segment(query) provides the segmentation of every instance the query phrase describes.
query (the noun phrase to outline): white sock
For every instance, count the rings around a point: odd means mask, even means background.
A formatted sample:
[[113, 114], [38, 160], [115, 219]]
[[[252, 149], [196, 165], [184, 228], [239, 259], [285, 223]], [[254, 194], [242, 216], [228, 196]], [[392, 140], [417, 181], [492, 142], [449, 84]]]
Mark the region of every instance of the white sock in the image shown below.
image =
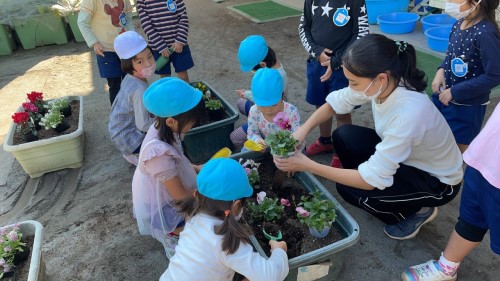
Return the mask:
[[439, 264], [444, 274], [449, 276], [453, 276], [457, 271], [460, 264], [452, 261], [447, 260], [443, 255], [443, 253], [442, 253], [438, 261]]

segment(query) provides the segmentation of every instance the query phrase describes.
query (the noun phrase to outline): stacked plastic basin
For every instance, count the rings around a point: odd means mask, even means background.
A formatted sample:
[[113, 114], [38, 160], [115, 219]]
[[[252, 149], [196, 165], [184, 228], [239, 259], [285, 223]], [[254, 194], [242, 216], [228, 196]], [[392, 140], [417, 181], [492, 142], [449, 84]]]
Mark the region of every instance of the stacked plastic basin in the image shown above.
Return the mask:
[[404, 12], [408, 10], [409, 0], [366, 0], [366, 5], [368, 16], [368, 24], [377, 24], [377, 17], [383, 14], [397, 12]]
[[424, 33], [427, 39], [428, 47], [432, 50], [439, 52], [446, 52], [448, 44], [452, 26], [456, 21], [455, 19], [446, 14], [434, 14], [422, 18], [421, 23], [422, 21]]
[[407, 12], [394, 12], [396, 13], [391, 13], [379, 15], [377, 19], [381, 31], [387, 34], [401, 34], [410, 33], [415, 29], [416, 24], [420, 17], [416, 14]]

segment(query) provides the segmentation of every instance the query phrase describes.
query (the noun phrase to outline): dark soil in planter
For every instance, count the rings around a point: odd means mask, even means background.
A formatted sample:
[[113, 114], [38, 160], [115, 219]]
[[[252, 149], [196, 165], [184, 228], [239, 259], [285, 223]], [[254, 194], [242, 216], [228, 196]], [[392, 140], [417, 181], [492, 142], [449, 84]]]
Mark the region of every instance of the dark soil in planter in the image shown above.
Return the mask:
[[[328, 235], [323, 238], [316, 238], [311, 235], [308, 227], [300, 222], [297, 217], [296, 206], [300, 201], [301, 196], [310, 194], [293, 178], [288, 178], [284, 181], [282, 186], [277, 186], [273, 187], [272, 183], [277, 169], [272, 161], [272, 157], [268, 154], [265, 158], [255, 161], [261, 164], [258, 169], [260, 177], [260, 189], [254, 190], [254, 196], [246, 200], [249, 202], [255, 202], [256, 193], [263, 191], [267, 193], [266, 197], [275, 198], [284, 198], [290, 201], [291, 206], [285, 206], [282, 218], [276, 223], [272, 223], [261, 221], [256, 221], [250, 224], [259, 243], [268, 256], [270, 253], [270, 248], [268, 242], [269, 241], [264, 235], [261, 228], [265, 226], [266, 232], [276, 225], [278, 229], [282, 231], [283, 241], [287, 242], [288, 250], [287, 254], [289, 259], [299, 256], [333, 243], [339, 241], [344, 238], [334, 222]], [[247, 212], [244, 212], [244, 218], [249, 221]]]
[[210, 121], [214, 122], [217, 121], [223, 120], [227, 115], [224, 110], [224, 108], [220, 108], [222, 109], [212, 110], [208, 110], [208, 114], [210, 118]]
[[7, 274], [1, 279], [0, 280], [5, 281], [16, 281], [27, 280], [29, 274], [30, 264], [32, 256], [32, 252], [34, 240], [34, 236], [32, 236], [25, 238], [23, 236], [23, 242], [25, 242], [27, 247], [30, 249], [28, 257], [23, 261], [21, 263], [17, 264], [13, 271]]
[[[37, 131], [37, 135], [39, 140], [51, 138], [57, 136], [68, 134], [74, 132], [78, 129], [79, 117], [80, 104], [79, 100], [74, 100], [70, 102], [72, 114], [69, 116], [63, 119], [69, 124], [69, 128], [62, 132], [63, 133], [58, 133], [53, 129], [46, 130], [43, 126], [41, 129]], [[22, 144], [26, 142], [23, 136], [16, 131], [13, 137], [13, 145], [17, 145]]]

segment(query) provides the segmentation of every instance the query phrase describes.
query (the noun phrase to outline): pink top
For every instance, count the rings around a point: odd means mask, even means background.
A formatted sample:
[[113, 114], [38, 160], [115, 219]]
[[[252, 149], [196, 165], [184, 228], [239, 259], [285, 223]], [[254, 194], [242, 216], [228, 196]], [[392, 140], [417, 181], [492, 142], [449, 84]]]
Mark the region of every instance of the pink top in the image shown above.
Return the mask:
[[487, 181], [495, 187], [500, 188], [500, 159], [499, 161], [500, 153], [500, 106], [497, 105], [494, 111], [484, 127], [477, 137], [473, 141], [463, 155], [464, 161], [470, 166], [478, 170]]

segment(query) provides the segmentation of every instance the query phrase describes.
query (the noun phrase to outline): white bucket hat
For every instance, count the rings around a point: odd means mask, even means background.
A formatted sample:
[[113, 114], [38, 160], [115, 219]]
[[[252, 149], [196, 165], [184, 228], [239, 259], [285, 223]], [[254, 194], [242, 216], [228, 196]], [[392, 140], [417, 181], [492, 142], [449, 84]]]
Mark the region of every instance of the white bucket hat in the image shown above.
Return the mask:
[[127, 31], [115, 37], [114, 44], [115, 53], [116, 52], [120, 59], [129, 59], [133, 57], [142, 51], [147, 47], [147, 43], [143, 37], [134, 31]]

